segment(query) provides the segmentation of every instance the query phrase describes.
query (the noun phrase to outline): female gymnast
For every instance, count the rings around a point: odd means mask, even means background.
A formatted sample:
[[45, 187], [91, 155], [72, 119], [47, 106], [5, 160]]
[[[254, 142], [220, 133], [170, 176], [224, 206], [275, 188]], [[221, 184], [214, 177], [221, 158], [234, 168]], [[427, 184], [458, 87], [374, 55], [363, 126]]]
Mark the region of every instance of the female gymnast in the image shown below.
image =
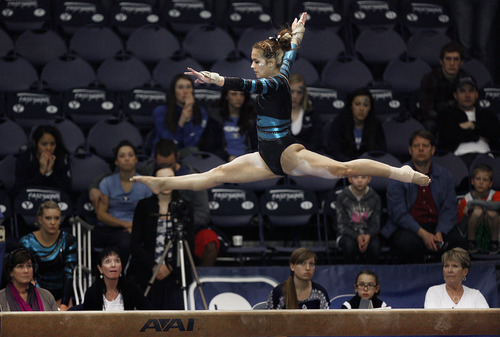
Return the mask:
[[299, 19], [294, 20], [290, 29], [283, 29], [278, 36], [254, 44], [251, 55], [252, 61], [251, 67], [255, 72], [257, 80], [251, 80], [234, 77], [223, 77], [216, 73], [205, 71], [199, 72], [191, 68], [185, 73], [196, 77], [196, 83], [206, 83], [215, 84], [226, 89], [249, 92], [258, 94], [257, 101], [257, 128], [259, 140], [259, 151], [243, 155], [230, 162], [203, 173], [172, 177], [159, 177], [135, 176], [130, 180], [145, 184], [155, 193], [172, 189], [200, 190], [210, 188], [223, 183], [244, 183], [273, 178], [287, 174], [294, 176], [315, 176], [331, 179], [350, 176], [364, 175], [386, 177], [397, 180], [424, 186], [430, 183], [430, 177], [413, 170], [409, 165], [398, 168], [368, 159], [358, 159], [347, 162], [339, 162], [311, 151], [296, 142], [290, 132], [291, 116], [291, 95], [288, 80], [291, 68], [304, 33], [307, 13], [302, 13]]

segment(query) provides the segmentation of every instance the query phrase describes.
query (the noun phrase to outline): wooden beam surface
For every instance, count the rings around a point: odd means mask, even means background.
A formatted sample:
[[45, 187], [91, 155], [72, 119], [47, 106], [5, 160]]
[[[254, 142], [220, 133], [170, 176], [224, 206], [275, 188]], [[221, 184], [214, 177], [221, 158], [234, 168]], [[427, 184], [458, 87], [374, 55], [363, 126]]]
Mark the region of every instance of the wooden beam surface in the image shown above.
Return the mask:
[[132, 311], [119, 313], [71, 311], [67, 312], [43, 312], [37, 313], [17, 312], [4, 312], [0, 314], [0, 336], [16, 337], [37, 336], [65, 337], [94, 336], [104, 337], [109, 336], [202, 336], [213, 337], [236, 336], [240, 337], [251, 336], [387, 336], [422, 335], [500, 335], [500, 309], [441, 310], [421, 309], [381, 309], [377, 310], [292, 310], [272, 311], [266, 310], [244, 311]]

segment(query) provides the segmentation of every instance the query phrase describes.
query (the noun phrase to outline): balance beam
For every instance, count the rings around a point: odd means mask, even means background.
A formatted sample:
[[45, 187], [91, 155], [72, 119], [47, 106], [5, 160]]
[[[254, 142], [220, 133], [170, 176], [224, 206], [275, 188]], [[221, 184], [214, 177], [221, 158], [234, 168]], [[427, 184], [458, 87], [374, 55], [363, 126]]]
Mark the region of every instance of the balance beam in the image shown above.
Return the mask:
[[421, 335], [500, 335], [500, 309], [445, 309], [441, 310], [425, 309], [406, 309], [366, 310], [266, 310], [244, 311], [131, 311], [119, 313], [90, 311], [50, 312], [29, 313], [25, 312], [4, 312], [0, 314], [0, 336], [16, 337], [37, 336], [65, 337], [116, 336], [205, 336], [209, 337], [220, 336], [242, 337], [251, 336], [386, 336]]

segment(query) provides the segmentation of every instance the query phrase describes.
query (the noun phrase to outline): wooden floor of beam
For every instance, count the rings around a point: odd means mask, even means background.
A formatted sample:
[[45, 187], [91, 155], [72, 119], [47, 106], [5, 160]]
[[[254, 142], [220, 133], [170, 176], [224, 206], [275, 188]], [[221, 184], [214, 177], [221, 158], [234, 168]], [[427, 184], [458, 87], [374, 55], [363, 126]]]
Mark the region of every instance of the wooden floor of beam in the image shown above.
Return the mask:
[[21, 313], [5, 312], [0, 314], [0, 336], [16, 337], [37, 336], [89, 337], [94, 336], [104, 337], [111, 336], [205, 336], [209, 337], [281, 336], [376, 336], [435, 335], [500, 335], [500, 309], [439, 310], [423, 309], [380, 309], [376, 310], [288, 310], [274, 311], [266, 310], [244, 311], [132, 311], [119, 313], [93, 312], [59, 312]]

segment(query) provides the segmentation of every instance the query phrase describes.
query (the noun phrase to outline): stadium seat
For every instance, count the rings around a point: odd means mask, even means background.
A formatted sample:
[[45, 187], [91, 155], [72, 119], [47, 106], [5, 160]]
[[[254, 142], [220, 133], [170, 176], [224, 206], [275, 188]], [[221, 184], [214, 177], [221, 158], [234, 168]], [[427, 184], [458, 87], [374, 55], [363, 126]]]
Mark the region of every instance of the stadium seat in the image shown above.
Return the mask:
[[89, 186], [100, 176], [106, 174], [110, 174], [111, 170], [109, 164], [103, 159], [96, 154], [82, 151], [84, 152], [78, 152], [70, 154], [70, 167], [72, 178], [72, 190], [76, 193], [88, 195]]
[[102, 1], [98, 0], [80, 0], [76, 2], [72, 0], [60, 0], [55, 2], [54, 15], [54, 20], [57, 27], [67, 36], [72, 36], [75, 32], [84, 27], [95, 24], [107, 25], [109, 22], [107, 13]]
[[108, 90], [101, 85], [97, 85], [94, 81], [91, 86], [77, 87], [63, 93], [63, 107], [64, 115], [78, 124], [85, 134], [91, 127], [99, 121], [105, 119], [112, 117], [117, 117], [120, 111], [120, 105], [117, 94]]
[[180, 49], [180, 43], [174, 35], [164, 27], [157, 25], [146, 25], [138, 28], [127, 38], [126, 45], [126, 50], [143, 62], [147, 64], [154, 64], [166, 58], [174, 56], [174, 53]]
[[13, 193], [15, 182], [15, 170], [17, 158], [15, 154], [10, 154], [0, 160], [0, 174], [1, 176], [0, 181], [3, 185], [8, 193]]
[[38, 87], [38, 83], [39, 79], [37, 71], [33, 65], [23, 58], [13, 53], [10, 53], [0, 58], [0, 92], [14, 92], [28, 90], [32, 87]]
[[412, 36], [426, 30], [431, 30], [446, 34], [451, 27], [452, 21], [444, 0], [404, 0], [401, 5], [401, 24], [407, 29]]
[[144, 87], [137, 88], [121, 93], [122, 111], [125, 115], [141, 132], [146, 133], [154, 127], [152, 112], [158, 105], [166, 105], [167, 101], [167, 95], [166, 91], [155, 87], [146, 86]]
[[168, 90], [169, 87], [172, 80], [177, 74], [182, 73], [187, 70], [187, 67], [190, 67], [196, 70], [204, 70], [200, 63], [191, 57], [181, 57], [179, 58], [168, 58], [161, 61], [154, 67], [153, 72], [153, 82], [159, 84], [163, 89]]
[[28, 144], [28, 140], [26, 131], [16, 122], [8, 118], [4, 117], [0, 117], [0, 159], [1, 159], [9, 155], [19, 153], [23, 146], [25, 146]]
[[322, 29], [326, 28], [334, 30], [336, 32], [343, 27], [345, 20], [339, 0], [317, 0], [319, 1], [297, 0], [293, 11], [294, 15], [293, 17], [299, 17], [302, 12], [307, 12], [308, 16], [307, 25], [310, 28], [318, 28]]
[[147, 24], [156, 24], [160, 23], [160, 16], [159, 9], [156, 1], [140, 0], [117, 0], [112, 3], [110, 11], [110, 23], [123, 37], [127, 37], [131, 34], [138, 28]]
[[14, 48], [16, 52], [33, 65], [38, 68], [42, 67], [48, 62], [65, 54], [67, 50], [66, 42], [54, 31], [47, 29], [37, 29], [35, 30], [29, 30], [22, 33], [16, 40]]
[[2, 29], [0, 29], [0, 57], [2, 57], [6, 55], [14, 50], [14, 44], [12, 39], [11, 36]]
[[369, 68], [360, 60], [351, 56], [341, 56], [336, 59], [328, 62], [325, 66], [321, 74], [321, 79], [323, 83], [331, 87], [331, 88], [339, 90], [345, 93], [349, 93], [359, 88], [366, 86], [374, 80], [373, 76]]
[[382, 27], [388, 29], [394, 29], [400, 20], [400, 16], [397, 2], [394, 0], [381, 0], [374, 2], [368, 2], [364, 0], [354, 0], [349, 2], [348, 10], [350, 23], [356, 27], [359, 32], [361, 30]]
[[193, 28], [187, 33], [182, 42], [182, 47], [185, 51], [188, 54], [198, 61], [202, 65], [209, 66], [221, 59], [224, 59], [229, 56], [230, 52], [235, 51], [235, 44], [233, 39], [227, 31], [215, 25], [201, 25]]
[[0, 20], [8, 31], [14, 34], [18, 34], [28, 30], [45, 28], [50, 24], [51, 18], [51, 0], [35, 0], [31, 1], [21, 0], [0, 1]]
[[462, 69], [469, 73], [469, 74], [473, 75], [477, 82], [479, 88], [482, 88], [493, 83], [491, 74], [486, 66], [480, 61], [476, 59], [471, 59], [465, 61], [462, 67]]
[[307, 85], [318, 85], [321, 83], [320, 76], [315, 66], [311, 62], [306, 59], [299, 56], [293, 64], [291, 69], [291, 73], [297, 73], [302, 75], [306, 81]]
[[[232, 257], [242, 264], [247, 259], [253, 258], [262, 261], [267, 249], [264, 243], [264, 235], [261, 221], [258, 217], [259, 213], [259, 201], [257, 195], [251, 190], [227, 186], [213, 188], [208, 190], [208, 194], [210, 214], [210, 219], [213, 225], [219, 229], [229, 231], [235, 235], [242, 235], [244, 239], [248, 238], [252, 235], [258, 238], [258, 244], [250, 246], [244, 245], [240, 247], [233, 246], [229, 246], [222, 255]], [[257, 222], [254, 218], [258, 218]]]
[[482, 108], [487, 108], [491, 109], [499, 114], [500, 114], [500, 85], [496, 84], [490, 84], [492, 85], [487, 85], [480, 90], [479, 99], [479, 103]]
[[434, 31], [430, 30], [428, 31], [423, 31], [415, 35], [412, 35], [408, 40], [407, 44], [407, 48], [408, 56], [414, 58], [419, 58], [427, 62], [431, 67], [435, 67], [440, 66], [440, 49], [447, 43], [452, 41], [447, 35]]
[[413, 131], [425, 129], [423, 125], [418, 121], [412, 118], [401, 120], [396, 117], [392, 117], [385, 120], [382, 124], [387, 146], [387, 152], [399, 159], [398, 161], [405, 162], [410, 159], [408, 140]]
[[116, 33], [110, 28], [101, 24], [92, 24], [78, 29], [71, 37], [69, 41], [69, 49], [80, 57], [93, 65], [97, 65], [99, 64], [108, 58], [114, 56], [124, 49], [122, 41], [118, 34]]
[[289, 257], [294, 250], [301, 246], [301, 240], [303, 240], [306, 232], [311, 235], [316, 229], [318, 234], [314, 235], [314, 245], [309, 248], [317, 253], [327, 254], [328, 247], [323, 241], [321, 233], [321, 226], [318, 215], [319, 209], [318, 201], [315, 192], [298, 185], [279, 185], [266, 189], [260, 198], [260, 210], [266, 225], [269, 226], [269, 235], [266, 240], [278, 240], [279, 243], [270, 247], [273, 251], [276, 257], [283, 255]]
[[444, 154], [438, 154], [433, 156], [433, 161], [439, 165], [447, 169], [453, 176], [454, 184], [457, 194], [464, 194], [469, 192], [469, 169], [461, 158], [457, 156], [452, 152], [448, 152]]
[[31, 129], [34, 125], [38, 125], [52, 119], [63, 117], [62, 103], [62, 99], [61, 95], [45, 90], [28, 90], [26, 91], [20, 91], [6, 94], [6, 116], [14, 120], [27, 131]]
[[329, 61], [337, 58], [337, 56], [346, 50], [344, 43], [334, 30], [328, 29], [316, 29], [307, 30], [307, 35], [298, 51], [298, 55], [302, 58], [306, 59], [317, 66], [319, 70]]
[[48, 62], [43, 68], [39, 79], [45, 84], [48, 85], [48, 89], [61, 93], [78, 87], [87, 86], [94, 82], [96, 78], [94, 70], [88, 62], [81, 58], [70, 53], [68, 53], [63, 56]]
[[391, 60], [386, 67], [383, 74], [383, 80], [391, 85], [396, 92], [406, 94], [410, 94], [416, 91], [420, 88], [420, 83], [423, 75], [431, 71], [431, 67], [424, 61], [420, 59], [403, 58], [405, 57]]
[[68, 193], [60, 189], [43, 186], [30, 186], [20, 190], [14, 197], [13, 206], [13, 211], [16, 217], [16, 234], [21, 237], [39, 228], [35, 224], [37, 220], [37, 212], [40, 205], [46, 201], [53, 201], [57, 203], [61, 211], [61, 223], [63, 223], [66, 217], [69, 217], [73, 215], [73, 204], [71, 198]]
[[89, 151], [94, 152], [101, 157], [110, 163], [114, 161], [114, 150], [119, 143], [123, 140], [128, 140], [134, 145], [138, 153], [142, 153], [143, 140], [140, 132], [137, 127], [122, 119], [116, 118], [109, 118], [109, 119], [98, 121], [89, 131], [87, 137], [87, 144]]
[[255, 27], [272, 28], [272, 18], [270, 9], [264, 2], [257, 0], [238, 0], [234, 1], [230, 1], [224, 12], [223, 19], [225, 29], [227, 30], [236, 38], [240, 37], [245, 30], [251, 27]]
[[354, 52], [359, 53], [362, 57], [366, 65], [368, 65], [376, 79], [380, 79], [384, 69], [388, 62], [401, 56], [406, 52], [406, 44], [402, 37], [395, 31], [390, 29], [379, 27], [381, 28], [372, 28], [363, 30], [357, 38], [354, 44]]
[[103, 61], [97, 69], [97, 80], [105, 86], [108, 90], [116, 92], [125, 92], [148, 84], [151, 80], [151, 75], [149, 70], [145, 64], [137, 58], [127, 53], [121, 53]]
[[162, 12], [163, 14], [163, 19], [169, 28], [178, 35], [183, 36], [196, 26], [208, 24], [213, 24], [215, 19], [211, 8], [210, 2], [206, 0], [193, 0], [188, 2], [180, 0], [164, 0]]
[[382, 121], [390, 117], [397, 117], [408, 113], [407, 99], [406, 95], [399, 94], [395, 92], [393, 88], [389, 84], [385, 84], [380, 82], [374, 82], [368, 88], [372, 96], [372, 108], [378, 118]]

